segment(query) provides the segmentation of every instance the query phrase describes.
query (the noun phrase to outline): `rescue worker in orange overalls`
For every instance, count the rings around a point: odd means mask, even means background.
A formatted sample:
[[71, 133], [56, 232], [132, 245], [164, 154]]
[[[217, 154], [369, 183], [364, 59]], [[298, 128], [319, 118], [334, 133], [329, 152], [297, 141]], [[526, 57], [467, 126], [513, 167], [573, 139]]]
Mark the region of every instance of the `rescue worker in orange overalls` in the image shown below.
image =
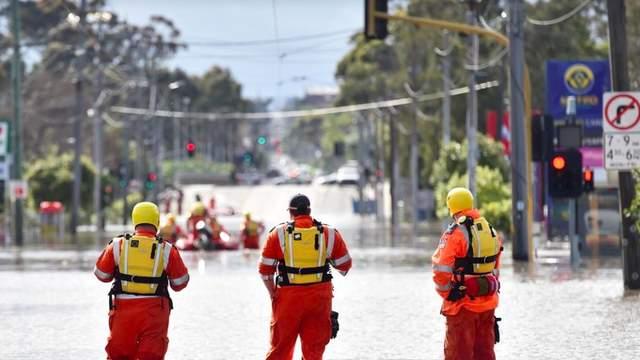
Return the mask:
[[159, 234], [162, 238], [164, 240], [174, 245], [178, 239], [186, 236], [186, 235], [180, 226], [176, 222], [176, 218], [174, 214], [169, 213], [166, 217], [166, 222], [160, 227]]
[[259, 249], [259, 238], [264, 230], [264, 225], [260, 222], [252, 220], [250, 212], [244, 212], [245, 219], [242, 231], [241, 230], [242, 237], [242, 241], [245, 249]]
[[157, 206], [150, 202], [140, 202], [132, 209], [132, 220], [135, 230], [133, 235], [127, 234], [114, 238], [104, 250], [96, 262], [94, 273], [99, 280], [105, 282], [113, 282], [109, 297], [110, 308], [109, 315], [110, 335], [105, 349], [108, 355], [107, 359], [116, 360], [163, 360], [166, 353], [169, 341], [167, 336], [169, 317], [172, 305], [168, 290], [169, 284], [174, 291], [179, 291], [185, 288], [189, 281], [189, 274], [176, 248], [156, 237], [159, 221], [159, 211]]
[[[272, 300], [271, 345], [266, 360], [288, 360], [292, 359], [297, 336], [301, 337], [301, 346], [304, 360], [320, 360], [329, 341], [337, 332], [337, 313], [332, 311], [332, 290], [330, 265], [344, 276], [351, 269], [352, 261], [345, 242], [337, 230], [310, 217], [310, 201], [305, 195], [299, 194], [291, 199], [288, 209], [291, 221], [279, 225], [270, 231], [263, 248], [259, 264], [259, 271]], [[278, 274], [275, 283], [273, 276], [277, 269]]]
[[217, 216], [214, 215], [209, 218], [209, 222], [208, 224], [211, 230], [211, 239], [212, 245], [213, 245], [217, 247], [223, 246], [222, 245], [221, 233], [226, 231], [220, 222], [218, 221]]
[[196, 225], [199, 221], [204, 220], [202, 221], [207, 221], [208, 215], [205, 205], [201, 201], [197, 200], [192, 206], [187, 220], [187, 230], [195, 236], [197, 236]]
[[453, 221], [441, 238], [438, 247], [432, 257], [433, 277], [438, 294], [443, 298], [441, 312], [446, 318], [446, 335], [444, 345], [445, 360], [495, 360], [494, 343], [500, 340], [496, 322], [500, 319], [495, 317], [494, 311], [498, 304], [500, 254], [502, 250], [502, 243], [494, 229], [473, 205], [473, 196], [467, 188], [454, 188], [447, 194], [447, 206]]

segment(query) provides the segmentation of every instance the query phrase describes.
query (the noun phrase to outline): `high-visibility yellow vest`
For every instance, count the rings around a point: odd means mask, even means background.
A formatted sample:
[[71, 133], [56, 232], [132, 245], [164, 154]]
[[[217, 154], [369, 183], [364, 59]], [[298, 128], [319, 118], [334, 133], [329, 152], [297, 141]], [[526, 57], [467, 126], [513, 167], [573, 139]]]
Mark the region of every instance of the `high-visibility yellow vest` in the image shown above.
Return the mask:
[[315, 226], [308, 228], [302, 228], [296, 227], [291, 223], [281, 225], [277, 228], [277, 232], [282, 250], [284, 255], [283, 263], [279, 264], [278, 269], [279, 273], [278, 278], [278, 285], [301, 285], [312, 284], [329, 281], [331, 277], [327, 260], [328, 255], [326, 243], [324, 240], [324, 230], [330, 231], [328, 236], [333, 238], [335, 235], [334, 230], [327, 227], [325, 229], [321, 223], [315, 221]]
[[245, 234], [248, 236], [253, 236], [258, 235], [258, 223], [254, 221], [246, 221], [245, 226]]
[[496, 232], [484, 217], [479, 217], [475, 219], [468, 217], [460, 217], [457, 222], [461, 229], [467, 243], [468, 249], [466, 257], [462, 258], [456, 258], [455, 268], [464, 268], [463, 274], [479, 275], [492, 273], [495, 268], [498, 255], [501, 251], [501, 247]]
[[117, 263], [116, 279], [112, 293], [116, 295], [120, 293], [142, 295], [168, 295], [167, 288], [167, 278], [164, 271], [170, 246], [158, 239], [135, 235], [133, 236], [127, 235], [124, 237], [114, 240], [114, 256]]

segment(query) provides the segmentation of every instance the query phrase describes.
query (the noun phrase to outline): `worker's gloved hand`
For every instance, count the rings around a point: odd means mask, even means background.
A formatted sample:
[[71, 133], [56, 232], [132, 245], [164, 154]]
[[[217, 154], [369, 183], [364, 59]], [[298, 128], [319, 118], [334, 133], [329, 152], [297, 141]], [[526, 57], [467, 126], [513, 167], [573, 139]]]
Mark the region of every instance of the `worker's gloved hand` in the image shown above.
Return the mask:
[[447, 300], [452, 301], [457, 301], [463, 298], [466, 294], [466, 287], [463, 285], [458, 284], [454, 284], [447, 297]]

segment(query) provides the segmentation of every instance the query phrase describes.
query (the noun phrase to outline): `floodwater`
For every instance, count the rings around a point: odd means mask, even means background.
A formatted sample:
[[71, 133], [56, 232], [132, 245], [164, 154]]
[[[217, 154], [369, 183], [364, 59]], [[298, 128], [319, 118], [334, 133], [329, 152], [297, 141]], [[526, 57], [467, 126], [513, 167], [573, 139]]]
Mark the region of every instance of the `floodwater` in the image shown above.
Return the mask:
[[[496, 313], [501, 318], [502, 342], [495, 347], [499, 359], [633, 359], [640, 355], [640, 295], [624, 293], [619, 261], [587, 261], [581, 269], [573, 272], [564, 259], [548, 265], [513, 264], [506, 258], [502, 274], [501, 304]], [[109, 286], [96, 280], [91, 271], [97, 252], [28, 251], [18, 254], [0, 249], [0, 359], [56, 359], [81, 360], [105, 358], [104, 348], [108, 334], [106, 294]], [[335, 278], [334, 309], [340, 313], [340, 334], [327, 347], [325, 359], [441, 359], [444, 334], [444, 319], [439, 313], [440, 300], [432, 285], [428, 251], [380, 248], [351, 250], [356, 264], [346, 278]], [[191, 282], [185, 290], [173, 295], [175, 307], [171, 317], [169, 350], [166, 359], [263, 359], [268, 347], [270, 305], [266, 291], [256, 272], [258, 253], [229, 252], [211, 254], [189, 253], [182, 254], [191, 269]]]

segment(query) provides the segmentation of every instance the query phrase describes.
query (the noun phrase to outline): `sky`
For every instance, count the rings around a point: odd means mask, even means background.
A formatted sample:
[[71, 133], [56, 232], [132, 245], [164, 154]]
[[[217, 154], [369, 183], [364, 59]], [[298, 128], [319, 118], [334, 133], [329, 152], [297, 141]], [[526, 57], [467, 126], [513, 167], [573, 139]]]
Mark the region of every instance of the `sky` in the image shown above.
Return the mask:
[[191, 44], [188, 49], [182, 51], [167, 64], [172, 67], [178, 66], [191, 74], [202, 74], [214, 64], [229, 68], [234, 76], [243, 86], [243, 96], [250, 98], [273, 98], [272, 108], [280, 108], [288, 98], [303, 95], [306, 87], [322, 85], [336, 86], [334, 75], [336, 65], [349, 48], [348, 42], [351, 35], [362, 29], [364, 19], [363, 0], [108, 0], [107, 9], [115, 12], [130, 22], [137, 24], [146, 24], [151, 15], [162, 15], [173, 20], [182, 33], [182, 40]]

